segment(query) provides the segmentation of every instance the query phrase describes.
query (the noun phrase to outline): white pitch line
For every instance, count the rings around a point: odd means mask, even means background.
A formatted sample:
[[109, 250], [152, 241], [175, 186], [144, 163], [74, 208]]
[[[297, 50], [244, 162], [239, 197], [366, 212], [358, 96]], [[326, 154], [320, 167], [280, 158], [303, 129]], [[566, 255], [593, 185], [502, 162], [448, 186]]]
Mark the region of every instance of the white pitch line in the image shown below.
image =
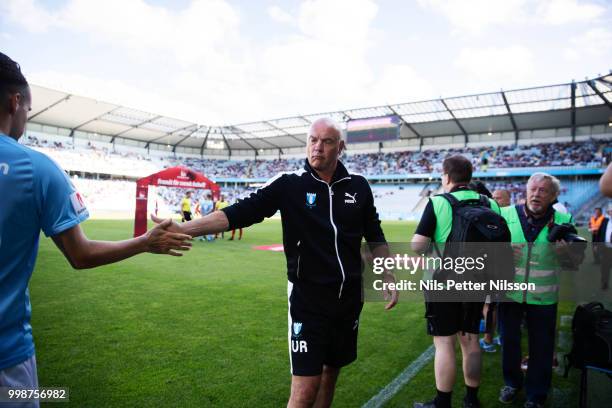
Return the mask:
[[403, 387], [434, 357], [435, 349], [432, 343], [416, 360], [415, 360], [408, 366], [392, 381], [386, 386], [376, 395], [363, 405], [362, 408], [376, 408], [381, 407], [389, 400]]

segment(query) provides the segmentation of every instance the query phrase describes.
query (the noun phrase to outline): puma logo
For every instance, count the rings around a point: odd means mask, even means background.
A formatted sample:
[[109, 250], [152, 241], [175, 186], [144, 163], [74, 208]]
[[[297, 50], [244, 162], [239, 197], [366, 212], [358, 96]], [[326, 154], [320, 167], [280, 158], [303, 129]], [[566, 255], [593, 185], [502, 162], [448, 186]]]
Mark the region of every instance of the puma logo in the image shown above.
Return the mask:
[[356, 199], [357, 193], [355, 193], [352, 195], [346, 192], [345, 193], [345, 203], [354, 204], [356, 203]]

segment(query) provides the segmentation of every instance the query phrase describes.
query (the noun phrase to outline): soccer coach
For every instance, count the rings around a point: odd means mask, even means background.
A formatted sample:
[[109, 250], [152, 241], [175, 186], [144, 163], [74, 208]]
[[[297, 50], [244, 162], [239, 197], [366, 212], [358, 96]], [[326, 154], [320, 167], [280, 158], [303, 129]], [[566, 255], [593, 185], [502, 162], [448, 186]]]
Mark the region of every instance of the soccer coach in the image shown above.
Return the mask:
[[[23, 135], [28, 113], [31, 108], [31, 95], [29, 86], [18, 64], [0, 52], [0, 295], [0, 387], [27, 389], [37, 389], [38, 385], [34, 342], [30, 323], [31, 309], [28, 286], [37, 256], [40, 231], [51, 237], [73, 267], [77, 269], [90, 268], [119, 261], [143, 252], [150, 252], [180, 255], [176, 250], [187, 250], [191, 244], [185, 241], [189, 236], [163, 230], [172, 224], [167, 219], [141, 237], [115, 242], [89, 240], [78, 225], [90, 215], [65, 172], [45, 155], [18, 143], [18, 139]], [[38, 400], [17, 406], [39, 407]], [[0, 406], [16, 406], [11, 403], [0, 402]]]
[[[363, 237], [368, 243], [381, 245], [371, 245], [376, 256], [388, 256], [388, 250], [369, 184], [364, 177], [350, 173], [338, 159], [345, 147], [341, 128], [331, 119], [323, 118], [312, 123], [307, 138], [307, 159], [303, 168], [293, 172], [281, 173], [269, 180], [265, 186], [249, 197], [200, 219], [173, 226], [175, 231], [196, 236], [247, 227], [273, 215], [280, 209], [283, 232], [283, 241], [287, 264], [289, 315], [288, 337], [292, 379], [289, 407], [330, 406], [341, 367], [348, 365], [356, 359], [359, 318], [363, 304], [360, 248]], [[390, 309], [397, 303], [397, 291], [384, 294], [389, 301], [385, 309]], [[385, 274], [385, 280], [393, 279], [391, 275]], [[152, 215], [155, 222], [162, 221]]]

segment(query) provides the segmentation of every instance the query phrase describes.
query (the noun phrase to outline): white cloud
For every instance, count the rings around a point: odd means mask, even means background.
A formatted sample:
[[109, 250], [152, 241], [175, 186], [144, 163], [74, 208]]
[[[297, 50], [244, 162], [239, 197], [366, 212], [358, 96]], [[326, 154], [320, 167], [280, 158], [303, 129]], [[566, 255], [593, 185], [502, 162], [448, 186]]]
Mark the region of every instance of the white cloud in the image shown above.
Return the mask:
[[[260, 43], [251, 43], [243, 31], [239, 9], [224, 0], [193, 0], [182, 12], [148, 4], [143, 0], [109, 0], [103, 3], [84, 0], [70, 0], [60, 9], [51, 13], [33, 1], [25, 3], [11, 1], [8, 7], [14, 22], [33, 32], [33, 23], [25, 23], [18, 17], [25, 7], [35, 10], [36, 18], [47, 22], [46, 30], [51, 34], [59, 30], [84, 37], [91, 45], [93, 54], [98, 46], [113, 57], [107, 62], [110, 67], [120, 60], [125, 77], [115, 79], [88, 73], [88, 67], [78, 63], [62, 72], [44, 69], [31, 70], [30, 81], [141, 109], [202, 123], [215, 125], [334, 110], [411, 100], [428, 96], [430, 85], [410, 66], [398, 64], [388, 66], [372, 62], [367, 54], [380, 38], [373, 26], [379, 8], [373, 0], [310, 0], [302, 2], [293, 16], [279, 7], [270, 7], [267, 14], [276, 21], [288, 23], [293, 32], [283, 37], [274, 37]], [[94, 72], [104, 71], [105, 66], [99, 66]], [[61, 51], [63, 44], [53, 44]]]
[[371, 100], [375, 105], [402, 103], [427, 99], [434, 97], [435, 91], [431, 83], [424, 78], [411, 65], [388, 65], [383, 70], [382, 74], [376, 80], [371, 87]]
[[493, 25], [502, 24], [512, 24], [525, 19], [524, 7], [527, 1], [525, 0], [418, 0], [421, 6], [432, 10], [441, 14], [457, 29], [464, 32], [473, 33], [478, 33]]
[[272, 6], [268, 7], [267, 12], [271, 19], [277, 22], [285, 24], [293, 24], [295, 21], [294, 17], [290, 14], [277, 5]]
[[3, 0], [0, 4], [0, 12], [9, 20], [17, 22], [30, 32], [37, 33], [41, 33], [47, 31], [55, 19], [53, 15], [41, 7], [36, 5], [34, 0]]
[[605, 8], [599, 5], [590, 3], [584, 1], [580, 2], [577, 0], [552, 0], [541, 2], [537, 7], [536, 12], [538, 20], [548, 24], [559, 25], [576, 22], [591, 22], [596, 18], [605, 13]]
[[602, 59], [612, 55], [612, 31], [609, 29], [601, 27], [596, 27], [569, 39], [570, 46], [566, 48], [563, 52], [564, 57], [568, 60], [573, 61], [579, 61], [587, 58], [592, 59]]
[[477, 78], [483, 81], [491, 81], [498, 84], [508, 83], [510, 78], [513, 80], [519, 80], [528, 79], [534, 74], [534, 64], [532, 51], [522, 46], [515, 45], [502, 48], [466, 48], [462, 49], [454, 63], [455, 66], [460, 69], [473, 78]]
[[606, 8], [598, 4], [582, 0], [447, 0], [418, 0], [421, 6], [441, 14], [459, 31], [473, 34], [484, 32], [488, 27], [520, 25], [561, 25], [570, 23], [591, 22], [605, 13]]

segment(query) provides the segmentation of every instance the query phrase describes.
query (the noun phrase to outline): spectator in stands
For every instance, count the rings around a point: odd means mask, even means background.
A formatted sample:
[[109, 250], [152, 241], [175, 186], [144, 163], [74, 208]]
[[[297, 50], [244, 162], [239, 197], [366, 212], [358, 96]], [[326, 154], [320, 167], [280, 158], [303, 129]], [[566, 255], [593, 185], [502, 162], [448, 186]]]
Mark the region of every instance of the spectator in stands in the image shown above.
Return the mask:
[[[41, 153], [22, 145], [18, 141], [22, 137], [32, 102], [30, 88], [17, 63], [0, 52], [0, 190], [2, 196], [0, 206], [0, 388], [29, 389], [38, 389], [38, 381], [34, 341], [32, 336], [30, 296], [28, 286], [36, 261], [41, 230], [51, 238], [74, 269], [91, 268], [120, 261], [144, 252], [179, 255], [175, 250], [185, 250], [189, 248], [188, 235], [173, 233], [165, 231], [172, 220], [166, 220], [140, 237], [117, 242], [89, 240], [79, 225], [90, 216], [81, 196], [75, 189], [66, 174], [53, 160]], [[26, 403], [8, 403], [12, 406], [39, 407], [39, 401]]]
[[191, 196], [192, 192], [191, 191], [187, 191], [184, 197], [181, 202], [181, 204], [182, 222], [189, 221], [191, 221], [192, 217], [191, 206]]
[[609, 286], [610, 270], [612, 266], [612, 202], [608, 204], [607, 211], [608, 216], [603, 219], [597, 233], [594, 238], [594, 246], [597, 246], [600, 260], [601, 282], [601, 290], [608, 290]]
[[[605, 217], [600, 207], [596, 207], [594, 211], [594, 215], [590, 217], [588, 228], [591, 233], [593, 243], [597, 242], [596, 238], [598, 235], [599, 230]], [[600, 259], [599, 255], [598, 250], [599, 249], [597, 245], [593, 245], [592, 251], [593, 253], [594, 262], [599, 264]]]
[[[516, 282], [525, 282], [535, 284], [536, 290], [510, 292], [508, 296], [511, 301], [499, 304], [499, 319], [502, 330], [502, 366], [505, 385], [500, 389], [499, 401], [508, 404], [514, 401], [520, 389], [525, 385], [527, 397], [526, 408], [543, 407], [551, 386], [553, 358], [554, 353], [560, 266], [557, 254], [548, 241], [549, 226], [552, 220], [555, 224], [574, 223], [570, 213], [562, 213], [555, 210], [553, 204], [560, 192], [560, 183], [558, 179], [546, 173], [534, 173], [529, 179], [527, 185], [527, 197], [525, 205], [517, 205], [501, 208], [502, 214], [509, 226], [517, 260], [516, 269]], [[524, 382], [521, 367], [521, 325], [526, 319], [529, 341], [529, 359], [526, 378]]]
[[492, 197], [497, 203], [500, 207], [506, 207], [511, 205], [511, 196], [509, 191], [504, 189], [497, 189], [493, 192]]

